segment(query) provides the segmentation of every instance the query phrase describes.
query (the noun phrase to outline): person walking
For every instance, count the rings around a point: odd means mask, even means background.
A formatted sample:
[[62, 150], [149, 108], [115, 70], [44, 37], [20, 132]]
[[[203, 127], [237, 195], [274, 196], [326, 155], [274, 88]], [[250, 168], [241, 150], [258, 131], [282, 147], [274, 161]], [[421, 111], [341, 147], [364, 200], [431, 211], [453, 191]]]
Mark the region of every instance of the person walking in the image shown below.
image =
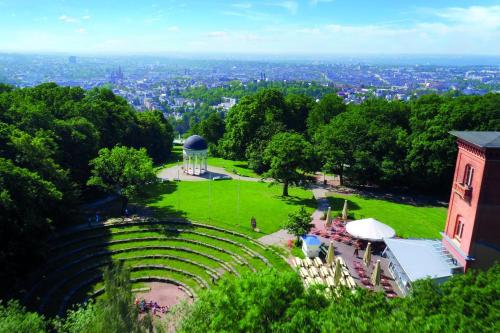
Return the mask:
[[353, 254], [357, 259], [359, 256], [359, 252], [360, 246], [359, 241], [356, 241], [354, 245], [354, 254]]

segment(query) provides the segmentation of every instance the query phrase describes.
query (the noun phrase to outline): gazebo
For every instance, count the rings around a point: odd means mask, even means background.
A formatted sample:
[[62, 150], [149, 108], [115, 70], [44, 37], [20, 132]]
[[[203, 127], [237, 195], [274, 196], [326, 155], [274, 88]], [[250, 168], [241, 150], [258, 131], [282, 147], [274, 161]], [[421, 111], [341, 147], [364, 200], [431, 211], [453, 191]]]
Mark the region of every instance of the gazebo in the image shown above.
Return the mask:
[[350, 222], [346, 225], [346, 229], [348, 233], [357, 238], [369, 241], [382, 241], [387, 238], [391, 238], [395, 236], [395, 232], [394, 229], [387, 225], [372, 218], [368, 218]]
[[193, 135], [185, 140], [183, 147], [183, 169], [184, 173], [191, 175], [200, 175], [204, 174], [207, 170], [207, 156], [208, 148], [206, 140], [202, 137], [198, 135]]

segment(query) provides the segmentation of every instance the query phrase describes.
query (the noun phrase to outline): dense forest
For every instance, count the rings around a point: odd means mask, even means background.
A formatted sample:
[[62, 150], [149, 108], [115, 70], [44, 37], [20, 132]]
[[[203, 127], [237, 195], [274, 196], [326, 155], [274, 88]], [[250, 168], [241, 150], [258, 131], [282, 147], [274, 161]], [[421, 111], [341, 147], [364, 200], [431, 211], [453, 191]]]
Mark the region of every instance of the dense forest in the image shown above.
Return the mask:
[[95, 89], [87, 91], [80, 88], [60, 87], [50, 82], [33, 88], [16, 89], [0, 84], [0, 268], [0, 294], [44, 259], [46, 237], [53, 228], [72, 223], [71, 213], [90, 191], [87, 182], [91, 174], [90, 161], [97, 157], [100, 148], [111, 148], [118, 145], [146, 149], [149, 156], [158, 164], [167, 158], [172, 146], [173, 129], [159, 111], [137, 113], [121, 98], [106, 89]]
[[128, 278], [130, 273], [119, 265], [107, 270], [104, 276], [107, 296], [95, 302], [89, 302], [68, 313], [65, 319], [48, 320], [39, 314], [28, 312], [16, 302], [5, 304], [0, 303], [0, 331], [5, 332], [100, 332], [153, 332], [165, 332], [170, 328], [175, 328], [179, 332], [357, 332], [498, 332], [500, 328], [500, 265], [495, 265], [487, 271], [478, 272], [472, 271], [462, 275], [456, 275], [442, 285], [437, 285], [430, 280], [420, 280], [413, 285], [412, 293], [406, 297], [389, 300], [381, 293], [374, 293], [361, 288], [355, 291], [339, 288], [336, 294], [325, 294], [320, 287], [305, 289], [299, 276], [294, 272], [281, 272], [266, 270], [255, 273], [248, 273], [237, 279], [226, 277], [219, 281], [217, 285], [199, 295], [199, 299], [194, 304], [181, 303], [163, 319], [153, 321], [147, 316], [138, 321], [138, 310], [133, 304], [133, 296]]
[[[183, 134], [194, 131], [194, 126], [214, 113], [214, 105], [221, 103], [223, 97], [230, 97], [238, 99], [269, 89], [276, 89], [284, 95], [292, 94], [299, 95], [305, 95], [315, 100], [319, 99], [328, 94], [334, 93], [338, 90], [333, 86], [327, 86], [314, 82], [307, 82], [297, 81], [289, 82], [269, 81], [251, 82], [244, 84], [239, 81], [232, 81], [223, 87], [213, 88], [209, 88], [202, 86], [189, 88], [182, 93], [183, 97], [189, 98], [195, 100], [196, 106], [192, 108], [181, 107], [175, 111], [182, 113], [180, 118], [169, 117], [169, 120], [172, 124], [176, 132]], [[225, 111], [219, 113], [225, 116]]]
[[311, 97], [301, 94], [285, 94], [276, 89], [266, 89], [244, 97], [230, 110], [224, 120], [226, 126], [222, 129], [220, 116], [212, 116], [194, 125], [190, 132], [207, 137], [212, 145], [211, 153], [230, 159], [248, 160], [250, 167], [260, 173], [268, 171], [272, 165], [265, 158], [265, 151], [274, 136], [282, 132], [296, 132], [312, 145], [316, 158], [317, 170], [339, 175], [342, 182], [347, 182], [351, 185], [373, 185], [393, 188], [398, 187], [439, 194], [449, 191], [456, 155], [455, 138], [448, 133], [452, 130], [500, 131], [500, 94], [489, 94], [482, 96], [426, 95], [409, 102], [389, 101], [382, 99], [369, 99], [359, 105], [345, 105], [340, 97], [333, 94], [326, 94], [317, 102]]

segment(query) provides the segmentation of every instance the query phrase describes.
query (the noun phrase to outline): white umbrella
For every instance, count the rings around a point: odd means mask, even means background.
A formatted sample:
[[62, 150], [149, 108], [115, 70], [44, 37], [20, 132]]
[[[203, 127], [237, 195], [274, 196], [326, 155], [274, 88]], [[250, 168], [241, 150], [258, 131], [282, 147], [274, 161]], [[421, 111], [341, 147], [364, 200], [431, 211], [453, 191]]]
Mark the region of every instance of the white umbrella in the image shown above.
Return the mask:
[[342, 266], [340, 261], [339, 258], [337, 258], [335, 266], [334, 274], [333, 278], [334, 278], [335, 285], [338, 285], [340, 280], [342, 277]]
[[381, 265], [380, 260], [377, 260], [375, 267], [372, 273], [371, 280], [374, 286], [376, 286], [380, 285], [381, 277]]
[[326, 261], [329, 267], [332, 267], [335, 257], [334, 254], [334, 250], [333, 241], [330, 241], [330, 243], [327, 254], [326, 259]]
[[328, 207], [328, 209], [326, 219], [326, 227], [330, 227], [332, 223], [331, 208], [332, 207]]
[[345, 199], [343, 208], [342, 213], [342, 218], [344, 221], [348, 219], [348, 201], [346, 200]]
[[366, 247], [364, 255], [363, 260], [366, 266], [370, 266], [369, 265], [371, 261], [371, 244], [372, 243], [368, 242], [367, 247]]
[[346, 225], [347, 232], [356, 238], [372, 241], [381, 241], [385, 238], [391, 238], [395, 236], [395, 232], [394, 229], [387, 225], [372, 218], [368, 218], [366, 219], [358, 220], [350, 222]]

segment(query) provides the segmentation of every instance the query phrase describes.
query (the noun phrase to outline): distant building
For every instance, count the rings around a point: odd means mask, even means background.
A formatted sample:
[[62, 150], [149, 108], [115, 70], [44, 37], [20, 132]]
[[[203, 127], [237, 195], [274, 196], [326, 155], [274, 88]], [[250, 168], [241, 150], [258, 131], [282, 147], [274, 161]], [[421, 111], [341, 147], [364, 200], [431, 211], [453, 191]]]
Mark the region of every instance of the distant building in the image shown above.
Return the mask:
[[446, 226], [443, 234], [443, 243], [445, 247], [465, 270], [471, 267], [476, 268], [487, 268], [496, 262], [500, 262], [500, 132], [464, 132], [454, 131], [450, 133], [457, 137], [458, 153], [450, 199]]
[[119, 69], [113, 70], [111, 71], [110, 76], [110, 82], [113, 83], [120, 83], [123, 81], [124, 77], [123, 71], [122, 70], [120, 65], [118, 68]]
[[68, 63], [71, 64], [75, 64], [77, 63], [77, 59], [76, 56], [69, 56], [68, 59]]

